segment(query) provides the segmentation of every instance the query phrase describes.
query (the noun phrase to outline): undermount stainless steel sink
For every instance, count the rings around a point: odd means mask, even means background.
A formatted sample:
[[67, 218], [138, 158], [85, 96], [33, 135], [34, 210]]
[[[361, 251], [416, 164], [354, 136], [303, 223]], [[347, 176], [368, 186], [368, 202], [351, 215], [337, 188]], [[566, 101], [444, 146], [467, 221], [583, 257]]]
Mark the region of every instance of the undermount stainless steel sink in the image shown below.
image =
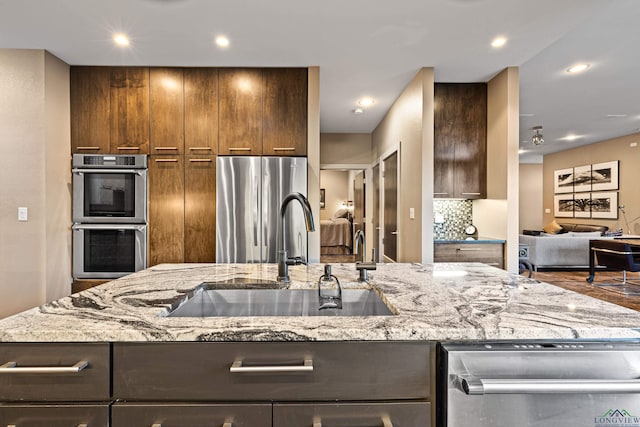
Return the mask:
[[169, 312], [168, 317], [233, 317], [256, 316], [388, 316], [394, 314], [378, 295], [375, 291], [368, 289], [342, 289], [342, 309], [331, 308], [319, 310], [320, 304], [317, 289], [272, 289], [262, 287], [258, 289], [218, 289], [214, 286], [203, 284]]

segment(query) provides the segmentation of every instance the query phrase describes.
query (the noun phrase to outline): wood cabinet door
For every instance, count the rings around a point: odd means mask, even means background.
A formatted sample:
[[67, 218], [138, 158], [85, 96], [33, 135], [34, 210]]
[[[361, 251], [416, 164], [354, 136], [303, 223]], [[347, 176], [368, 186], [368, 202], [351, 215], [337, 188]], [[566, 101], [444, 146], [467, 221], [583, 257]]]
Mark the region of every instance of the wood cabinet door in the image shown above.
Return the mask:
[[105, 154], [109, 153], [110, 145], [110, 101], [109, 97], [110, 85], [110, 67], [78, 67], [72, 66], [70, 70], [70, 103], [71, 125], [71, 143], [72, 153], [90, 153]]
[[475, 199], [486, 197], [486, 117], [487, 107], [486, 103], [487, 89], [484, 83], [461, 84], [437, 83], [434, 89], [434, 197]]
[[216, 161], [215, 156], [186, 156], [185, 169], [185, 193], [184, 197], [185, 215], [184, 227], [185, 237], [185, 262], [215, 262], [216, 195]]
[[458, 114], [455, 120], [459, 123], [461, 135], [455, 146], [455, 168], [454, 187], [458, 197], [469, 199], [486, 198], [486, 164], [487, 86], [483, 83], [476, 83], [472, 84], [458, 84]]
[[43, 404], [39, 405], [31, 404], [2, 404], [0, 407], [0, 425], [4, 426], [25, 427], [69, 427], [73, 426], [102, 427], [109, 427], [109, 404], [98, 405], [76, 404], [63, 405]]
[[185, 104], [184, 131], [186, 154], [201, 154], [208, 155], [217, 153], [218, 145], [218, 70], [211, 68], [185, 68], [184, 73], [184, 98]]
[[183, 80], [183, 70], [179, 68], [151, 68], [149, 74], [150, 120], [149, 124], [151, 154], [184, 154], [184, 128], [185, 110]]
[[273, 155], [280, 156], [289, 155], [304, 156], [307, 152], [307, 95], [308, 91], [307, 68], [269, 68], [263, 70], [264, 82], [263, 155]]
[[110, 149], [112, 153], [125, 154], [148, 154], [149, 148], [149, 69], [145, 67], [118, 67], [111, 69], [110, 82], [110, 130], [111, 140]]
[[351, 427], [374, 426], [413, 427], [429, 427], [431, 423], [431, 403], [424, 401], [413, 401], [411, 402], [378, 402], [324, 403], [275, 403], [273, 409], [273, 425], [284, 427], [330, 426]]
[[263, 77], [261, 69], [220, 69], [219, 74], [219, 138], [218, 155], [262, 155], [263, 87]]
[[205, 426], [260, 427], [272, 427], [272, 403], [240, 404], [159, 403], [117, 403], [112, 406], [112, 427], [149, 427], [153, 426], [170, 427], [201, 427]]
[[184, 156], [155, 155], [150, 157], [149, 166], [149, 180], [148, 184], [149, 194], [148, 253], [148, 267], [161, 263], [179, 263], [184, 262]]

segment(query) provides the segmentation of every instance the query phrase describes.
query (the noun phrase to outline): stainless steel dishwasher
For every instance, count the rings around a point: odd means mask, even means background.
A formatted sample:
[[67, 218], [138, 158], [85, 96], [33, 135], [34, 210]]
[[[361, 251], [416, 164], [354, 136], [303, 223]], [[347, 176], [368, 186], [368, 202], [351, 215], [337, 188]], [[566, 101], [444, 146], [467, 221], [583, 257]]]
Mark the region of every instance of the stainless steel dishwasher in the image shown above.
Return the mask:
[[530, 342], [463, 344], [444, 344], [439, 351], [439, 388], [438, 427], [532, 427], [599, 427], [609, 426], [640, 427], [640, 344], [636, 342], [574, 342]]

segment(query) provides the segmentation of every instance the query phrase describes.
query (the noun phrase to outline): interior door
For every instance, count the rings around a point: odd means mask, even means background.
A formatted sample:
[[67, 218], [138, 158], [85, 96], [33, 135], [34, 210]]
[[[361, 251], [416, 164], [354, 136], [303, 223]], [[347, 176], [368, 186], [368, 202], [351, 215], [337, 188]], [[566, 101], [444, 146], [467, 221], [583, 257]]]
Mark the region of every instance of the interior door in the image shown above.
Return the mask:
[[[373, 168], [372, 177], [372, 203], [373, 205], [372, 222], [373, 229], [372, 234], [373, 237], [372, 248], [380, 249], [380, 232], [381, 228], [380, 223], [380, 164], [376, 164]], [[376, 249], [376, 254], [380, 253], [380, 251]], [[375, 258], [380, 258], [377, 254]], [[375, 259], [375, 261], [379, 261], [379, 259]]]
[[355, 175], [353, 183], [354, 199], [353, 201], [354, 205], [354, 223], [353, 230], [354, 234], [359, 230], [365, 231], [365, 226], [364, 222], [365, 218], [365, 195], [364, 180], [365, 176], [364, 171]]
[[385, 261], [389, 261], [393, 262], [397, 261], [398, 230], [397, 217], [398, 185], [398, 152], [396, 151], [383, 160], [383, 169], [384, 173], [383, 178], [384, 202], [384, 239], [383, 243]]

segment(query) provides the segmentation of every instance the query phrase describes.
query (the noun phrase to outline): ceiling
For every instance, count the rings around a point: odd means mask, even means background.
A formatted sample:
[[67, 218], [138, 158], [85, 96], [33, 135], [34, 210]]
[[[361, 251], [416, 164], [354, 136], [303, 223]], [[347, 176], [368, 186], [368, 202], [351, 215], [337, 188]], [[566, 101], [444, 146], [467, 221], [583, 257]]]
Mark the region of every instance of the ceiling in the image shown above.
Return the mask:
[[[320, 66], [321, 132], [371, 133], [399, 94], [421, 67], [434, 67], [437, 82], [486, 82], [507, 66], [520, 66], [520, 146], [530, 151], [521, 155], [521, 162], [541, 160], [541, 155], [636, 132], [640, 126], [640, 56], [636, 53], [640, 45], [640, 0], [404, 0], [396, 2], [369, 0], [268, 0], [0, 0], [0, 47], [45, 49], [72, 65], [227, 66]], [[375, 104], [359, 115], [353, 114], [358, 99], [366, 95], [375, 98]], [[131, 45], [125, 48], [115, 46], [111, 38], [116, 31], [129, 34]], [[532, 126], [543, 125], [544, 146], [531, 145]], [[587, 62], [592, 66], [581, 74], [569, 75], [565, 69], [578, 62]], [[231, 44], [224, 50], [212, 43], [219, 34], [227, 35]], [[489, 44], [497, 36], [507, 37], [507, 44], [499, 50]], [[570, 134], [580, 136], [573, 143], [560, 139]]]

